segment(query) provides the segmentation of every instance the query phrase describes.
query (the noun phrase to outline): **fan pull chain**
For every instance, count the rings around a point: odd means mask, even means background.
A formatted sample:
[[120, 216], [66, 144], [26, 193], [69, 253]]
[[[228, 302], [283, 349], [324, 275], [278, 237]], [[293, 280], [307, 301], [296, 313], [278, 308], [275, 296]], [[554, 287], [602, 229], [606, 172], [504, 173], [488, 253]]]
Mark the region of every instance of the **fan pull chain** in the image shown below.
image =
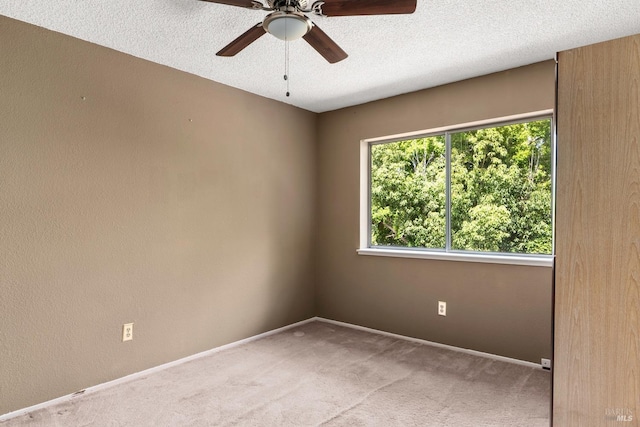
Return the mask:
[[289, 87], [289, 41], [285, 41], [285, 70], [284, 79], [286, 82], [286, 96], [288, 97], [290, 96]]
[[285, 70], [284, 75], [284, 79], [286, 82], [286, 97], [290, 97], [289, 86], [289, 43], [287, 35], [287, 21], [289, 20], [285, 20], [285, 62], [284, 66]]

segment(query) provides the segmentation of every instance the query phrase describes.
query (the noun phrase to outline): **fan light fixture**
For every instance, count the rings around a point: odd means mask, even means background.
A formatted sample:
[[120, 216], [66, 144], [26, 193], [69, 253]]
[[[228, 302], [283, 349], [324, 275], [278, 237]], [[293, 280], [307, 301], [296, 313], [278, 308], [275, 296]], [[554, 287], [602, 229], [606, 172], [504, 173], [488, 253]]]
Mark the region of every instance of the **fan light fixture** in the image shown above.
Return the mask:
[[261, 23], [257, 23], [215, 54], [219, 56], [228, 57], [234, 56], [267, 33], [286, 42], [302, 38], [326, 60], [332, 64], [346, 59], [348, 55], [325, 33], [307, 16], [312, 14], [324, 17], [405, 14], [415, 13], [418, 0], [199, 0], [207, 2], [222, 4], [236, 7], [270, 12]]
[[305, 15], [294, 12], [274, 12], [266, 17], [263, 23], [263, 28], [269, 33], [279, 39], [286, 41], [296, 40], [304, 36], [311, 30], [312, 26], [311, 22]]

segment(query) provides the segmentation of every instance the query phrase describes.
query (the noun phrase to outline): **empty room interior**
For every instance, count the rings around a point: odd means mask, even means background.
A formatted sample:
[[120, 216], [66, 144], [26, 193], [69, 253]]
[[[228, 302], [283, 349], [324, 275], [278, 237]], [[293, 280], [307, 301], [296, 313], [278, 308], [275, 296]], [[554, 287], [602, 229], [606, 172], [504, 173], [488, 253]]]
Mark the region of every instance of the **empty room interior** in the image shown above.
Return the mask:
[[[143, 0], [139, 3], [59, 0], [0, 4], [0, 425], [268, 425], [583, 426], [636, 425], [640, 416], [640, 16], [640, 3], [624, 0], [615, 9], [595, 1], [539, 2], [489, 2], [481, 7], [460, 1], [339, 1]], [[305, 25], [300, 40], [280, 41], [276, 22], [284, 17]]]

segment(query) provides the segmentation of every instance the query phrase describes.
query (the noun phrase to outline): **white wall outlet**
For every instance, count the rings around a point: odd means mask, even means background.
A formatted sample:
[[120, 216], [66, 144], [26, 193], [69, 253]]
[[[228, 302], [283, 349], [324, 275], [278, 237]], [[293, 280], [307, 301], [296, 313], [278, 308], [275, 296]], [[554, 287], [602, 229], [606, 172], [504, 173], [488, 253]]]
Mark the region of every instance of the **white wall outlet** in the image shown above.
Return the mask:
[[551, 360], [549, 359], [542, 358], [541, 360], [541, 364], [542, 368], [547, 370], [551, 370]]
[[123, 325], [122, 336], [122, 340], [123, 342], [132, 340], [133, 338], [133, 323], [128, 323]]
[[438, 301], [438, 315], [445, 316], [446, 316], [446, 302], [440, 301]]

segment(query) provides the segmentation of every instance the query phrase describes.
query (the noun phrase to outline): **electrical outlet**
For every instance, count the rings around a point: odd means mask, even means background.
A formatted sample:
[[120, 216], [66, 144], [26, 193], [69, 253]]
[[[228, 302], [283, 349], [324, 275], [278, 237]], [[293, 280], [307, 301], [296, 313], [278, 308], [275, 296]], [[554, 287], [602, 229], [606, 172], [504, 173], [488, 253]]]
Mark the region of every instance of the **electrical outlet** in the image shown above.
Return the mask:
[[128, 323], [123, 325], [122, 336], [122, 340], [123, 342], [132, 340], [133, 338], [133, 323]]
[[541, 360], [541, 364], [542, 368], [547, 370], [551, 370], [551, 360], [549, 359], [542, 358]]
[[446, 316], [446, 302], [440, 301], [438, 301], [438, 315], [445, 316]]

